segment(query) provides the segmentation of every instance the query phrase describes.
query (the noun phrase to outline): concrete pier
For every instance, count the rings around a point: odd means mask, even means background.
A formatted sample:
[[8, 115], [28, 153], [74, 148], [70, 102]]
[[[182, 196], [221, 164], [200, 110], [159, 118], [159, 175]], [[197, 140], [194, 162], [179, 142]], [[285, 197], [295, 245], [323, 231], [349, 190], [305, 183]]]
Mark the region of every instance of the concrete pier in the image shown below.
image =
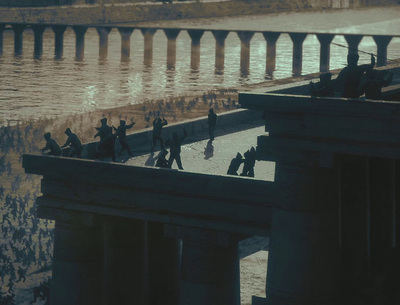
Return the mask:
[[373, 36], [373, 38], [377, 46], [377, 65], [378, 67], [387, 65], [387, 49], [389, 44], [392, 39], [392, 36]]
[[330, 45], [335, 35], [331, 34], [318, 34], [316, 35], [320, 43], [320, 72], [328, 72], [330, 69]]
[[67, 27], [65, 26], [52, 26], [53, 31], [55, 35], [55, 59], [61, 59], [63, 56], [64, 35], [64, 33]]
[[43, 49], [43, 33], [46, 27], [44, 26], [39, 25], [31, 26], [34, 33], [34, 58], [36, 59], [40, 59], [41, 55], [42, 57]]
[[130, 60], [130, 42], [131, 36], [134, 30], [134, 28], [131, 28], [119, 27], [118, 30], [121, 36], [121, 61], [125, 62]]
[[348, 45], [348, 54], [358, 54], [358, 47], [363, 37], [362, 35], [344, 35], [344, 37]]
[[246, 75], [248, 74], [250, 66], [250, 42], [254, 34], [254, 32], [244, 31], [238, 31], [237, 34], [240, 39], [241, 43], [240, 64], [240, 68], [242, 73]]
[[307, 35], [308, 34], [302, 33], [289, 33], [289, 35], [293, 43], [293, 49], [292, 66], [292, 70], [293, 76], [300, 76], [302, 71], [303, 50], [303, 43]]
[[215, 52], [215, 68], [217, 73], [222, 72], [224, 68], [225, 56], [225, 40], [229, 33], [229, 31], [214, 30], [212, 33], [216, 41]]
[[191, 38], [191, 70], [196, 71], [199, 69], [200, 63], [200, 40], [204, 33], [204, 30], [188, 30], [188, 33]]
[[105, 239], [104, 273], [103, 300], [105, 305], [122, 304], [129, 304], [148, 305], [148, 266], [147, 262], [146, 223], [140, 220], [122, 219], [109, 217], [104, 220], [104, 241]]
[[25, 27], [25, 25], [19, 24], [14, 24], [12, 26], [14, 33], [14, 55], [17, 56], [21, 56], [23, 53], [23, 34]]
[[57, 305], [83, 304], [94, 305], [102, 304], [103, 278], [103, 235], [101, 223], [98, 218], [90, 214], [66, 213], [57, 217], [55, 228], [53, 259], [53, 266], [51, 296], [51, 305]]
[[100, 61], [104, 61], [107, 59], [108, 53], [108, 36], [112, 28], [110, 27], [97, 27], [96, 29], [98, 33], [99, 37], [99, 59]]
[[271, 77], [272, 77], [274, 70], [275, 72], [276, 64], [276, 43], [279, 37], [280, 37], [280, 33], [278, 32], [264, 32], [263, 35], [267, 43], [266, 62], [266, 74]]
[[142, 28], [141, 31], [144, 37], [144, 62], [145, 66], [149, 66], [152, 64], [153, 60], [153, 39], [155, 32], [156, 34], [157, 29], [147, 28]]
[[167, 37], [168, 41], [167, 46], [167, 69], [175, 69], [176, 59], [176, 40], [180, 32], [180, 29], [164, 29], [164, 32]]
[[89, 27], [81, 26], [74, 26], [72, 27], [75, 33], [76, 37], [76, 43], [75, 60], [78, 61], [83, 61], [84, 57], [85, 41], [85, 35], [88, 28]]

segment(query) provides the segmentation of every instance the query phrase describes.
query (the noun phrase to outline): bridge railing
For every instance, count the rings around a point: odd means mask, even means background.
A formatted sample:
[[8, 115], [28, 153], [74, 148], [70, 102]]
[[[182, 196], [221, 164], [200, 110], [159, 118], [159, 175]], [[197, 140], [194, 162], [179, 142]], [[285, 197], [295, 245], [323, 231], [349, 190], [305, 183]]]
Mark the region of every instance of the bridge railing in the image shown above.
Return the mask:
[[[146, 65], [151, 64], [153, 57], [153, 38], [156, 31], [162, 30], [168, 39], [167, 52], [167, 68], [174, 68], [176, 63], [176, 39], [181, 31], [187, 31], [191, 39], [191, 69], [197, 70], [200, 64], [200, 47], [201, 39], [205, 31], [211, 31], [215, 39], [215, 71], [223, 71], [225, 62], [225, 40], [230, 32], [236, 33], [240, 40], [241, 45], [240, 62], [240, 69], [243, 74], [247, 74], [250, 66], [250, 54], [251, 40], [255, 33], [262, 33], [266, 41], [266, 74], [272, 76], [276, 68], [276, 60], [277, 42], [282, 34], [288, 34], [292, 42], [292, 72], [295, 77], [301, 75], [303, 63], [303, 44], [307, 36], [316, 36], [320, 45], [319, 72], [327, 72], [330, 68], [330, 50], [334, 36], [343, 36], [347, 43], [348, 53], [358, 53], [358, 46], [364, 37], [372, 37], [377, 47], [377, 66], [384, 66], [388, 64], [387, 54], [389, 45], [393, 38], [400, 35], [368, 35], [337, 33], [297, 32], [273, 31], [241, 31], [177, 28], [138, 27], [120, 26], [116, 28], [121, 36], [121, 61], [129, 60], [131, 52], [131, 36], [134, 30], [140, 30], [144, 39], [144, 61]], [[43, 51], [43, 33], [47, 25], [53, 29], [55, 37], [55, 59], [61, 59], [63, 55], [63, 37], [68, 25], [21, 24], [11, 24], [14, 34], [14, 54], [19, 57], [23, 52], [23, 32], [28, 25], [32, 27], [34, 38], [34, 58], [40, 58]], [[76, 36], [75, 58], [78, 62], [84, 60], [85, 34], [89, 26], [83, 25], [72, 26]], [[95, 26], [99, 36], [99, 60], [105, 60], [107, 56], [108, 44], [108, 36], [113, 26]], [[0, 23], [0, 57], [3, 53], [3, 32], [7, 24]]]

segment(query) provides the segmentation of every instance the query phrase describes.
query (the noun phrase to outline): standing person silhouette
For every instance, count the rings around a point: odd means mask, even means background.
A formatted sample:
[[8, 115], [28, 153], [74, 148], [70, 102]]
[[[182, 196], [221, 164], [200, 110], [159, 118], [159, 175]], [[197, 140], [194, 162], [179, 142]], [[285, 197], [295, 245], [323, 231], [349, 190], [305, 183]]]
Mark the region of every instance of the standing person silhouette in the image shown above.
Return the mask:
[[362, 91], [360, 87], [361, 80], [365, 72], [372, 69], [375, 65], [375, 58], [373, 54], [371, 54], [371, 64], [358, 65], [359, 55], [354, 53], [348, 55], [347, 58], [348, 65], [341, 71], [337, 77], [334, 82], [335, 86], [340, 88], [340, 96], [346, 98], [358, 98], [362, 95]]
[[61, 154], [61, 149], [60, 147], [55, 140], [51, 138], [51, 133], [49, 132], [44, 134], [44, 137], [46, 141], [46, 146], [40, 150], [42, 151], [45, 152], [43, 151], [49, 150], [49, 155], [60, 156]]
[[170, 157], [168, 161], [168, 167], [171, 168], [172, 166], [173, 161], [176, 160], [177, 165], [180, 170], [183, 170], [180, 154], [181, 152], [181, 144], [183, 140], [187, 137], [187, 131], [184, 129], [183, 131], [184, 133], [182, 137], [179, 137], [178, 133], [174, 132], [172, 136], [172, 141], [170, 140], [167, 141], [167, 145], [171, 144], [170, 145]]
[[238, 152], [235, 158], [231, 160], [231, 162], [227, 172], [228, 175], [236, 175], [237, 177], [238, 173], [237, 172], [241, 164], [245, 161], [240, 153]]
[[111, 127], [107, 125], [107, 118], [103, 118], [99, 121], [101, 121], [101, 126], [99, 127], [95, 127], [98, 132], [94, 135], [94, 139], [95, 138], [99, 136], [100, 138], [100, 143], [108, 134], [112, 133], [112, 129]]
[[208, 118], [207, 120], [209, 132], [210, 140], [213, 141], [215, 137], [214, 136], [215, 128], [216, 126], [217, 116], [214, 112], [213, 108], [212, 107], [209, 111]]
[[160, 141], [161, 149], [164, 149], [164, 143], [162, 137], [161, 138], [162, 127], [168, 125], [168, 123], [166, 119], [165, 118], [161, 119], [162, 118], [158, 117], [154, 119], [153, 124], [153, 145], [151, 149], [153, 152], [155, 148], [157, 143], [157, 140]]
[[121, 149], [118, 155], [121, 155], [124, 149], [126, 149], [130, 157], [131, 156], [132, 158], [133, 155], [126, 141], [126, 130], [132, 128], [135, 123], [136, 122], [132, 122], [131, 124], [126, 125], [126, 121], [124, 120], [120, 120], [120, 126], [117, 127], [119, 128], [114, 128], [116, 127], [112, 126], [116, 132], [116, 133], [118, 136], [119, 141], [121, 145]]
[[69, 145], [70, 145], [70, 150], [68, 156], [71, 157], [78, 156], [76, 157], [81, 157], [81, 153], [83, 149], [83, 146], [80, 141], [76, 134], [72, 133], [71, 129], [69, 128], [67, 128], [65, 132], [65, 133], [68, 137], [67, 140], [63, 146], [60, 147], [63, 148]]

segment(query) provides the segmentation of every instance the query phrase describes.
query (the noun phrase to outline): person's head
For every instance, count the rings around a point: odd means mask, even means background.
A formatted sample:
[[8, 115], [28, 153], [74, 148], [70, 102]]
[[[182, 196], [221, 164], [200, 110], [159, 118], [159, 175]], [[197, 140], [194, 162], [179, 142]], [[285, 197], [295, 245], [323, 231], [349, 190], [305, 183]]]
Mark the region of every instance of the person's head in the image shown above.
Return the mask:
[[349, 66], [357, 66], [358, 61], [359, 59], [359, 55], [355, 53], [351, 53], [353, 54], [348, 54], [347, 57], [347, 61]]
[[377, 75], [377, 70], [371, 69], [370, 69], [366, 71], [366, 77], [369, 81], [370, 80], [374, 79]]
[[46, 133], [44, 135], [45, 140], [49, 140], [51, 137], [51, 136], [50, 132]]
[[67, 128], [65, 132], [65, 134], [69, 136], [72, 132], [70, 128]]
[[102, 126], [103, 125], [107, 124], [107, 118], [102, 118], [101, 121]]
[[120, 120], [120, 124], [121, 126], [125, 126], [126, 122], [125, 120]]
[[213, 108], [210, 108], [209, 111], [210, 114], [213, 114], [214, 112]]
[[242, 159], [243, 158], [241, 154], [238, 152], [236, 156], [237, 159]]
[[321, 74], [319, 78], [320, 78], [320, 83], [323, 85], [327, 85], [329, 84], [331, 80], [332, 74], [328, 72], [329, 73], [325, 73]]

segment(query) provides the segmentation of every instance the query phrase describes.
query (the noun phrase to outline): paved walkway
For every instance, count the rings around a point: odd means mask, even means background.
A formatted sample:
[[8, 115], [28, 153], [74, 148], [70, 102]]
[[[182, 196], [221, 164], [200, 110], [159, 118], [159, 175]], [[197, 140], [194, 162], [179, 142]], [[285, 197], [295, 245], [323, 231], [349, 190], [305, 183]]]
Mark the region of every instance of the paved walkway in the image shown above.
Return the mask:
[[[257, 145], [257, 137], [265, 133], [265, 127], [249, 123], [248, 125], [243, 124], [226, 129], [216, 131], [216, 137], [212, 144], [207, 140], [203, 140], [205, 135], [203, 134], [198, 134], [194, 136], [190, 136], [183, 142], [181, 156], [182, 164], [185, 171], [209, 174], [222, 175], [226, 174], [231, 161], [239, 151], [242, 155], [250, 148]], [[272, 162], [260, 161], [256, 161], [255, 172], [255, 179], [266, 180], [272, 181], [274, 177], [275, 164]], [[149, 153], [134, 157], [126, 161], [127, 165], [155, 166], [156, 161], [159, 151], [157, 151], [153, 154]], [[134, 148], [133, 151], [137, 151], [146, 150], [146, 148], [143, 147], [139, 148]], [[172, 169], [179, 169], [174, 161]], [[239, 175], [242, 170], [243, 164], [238, 171]], [[149, 146], [147, 150], [150, 151]]]

